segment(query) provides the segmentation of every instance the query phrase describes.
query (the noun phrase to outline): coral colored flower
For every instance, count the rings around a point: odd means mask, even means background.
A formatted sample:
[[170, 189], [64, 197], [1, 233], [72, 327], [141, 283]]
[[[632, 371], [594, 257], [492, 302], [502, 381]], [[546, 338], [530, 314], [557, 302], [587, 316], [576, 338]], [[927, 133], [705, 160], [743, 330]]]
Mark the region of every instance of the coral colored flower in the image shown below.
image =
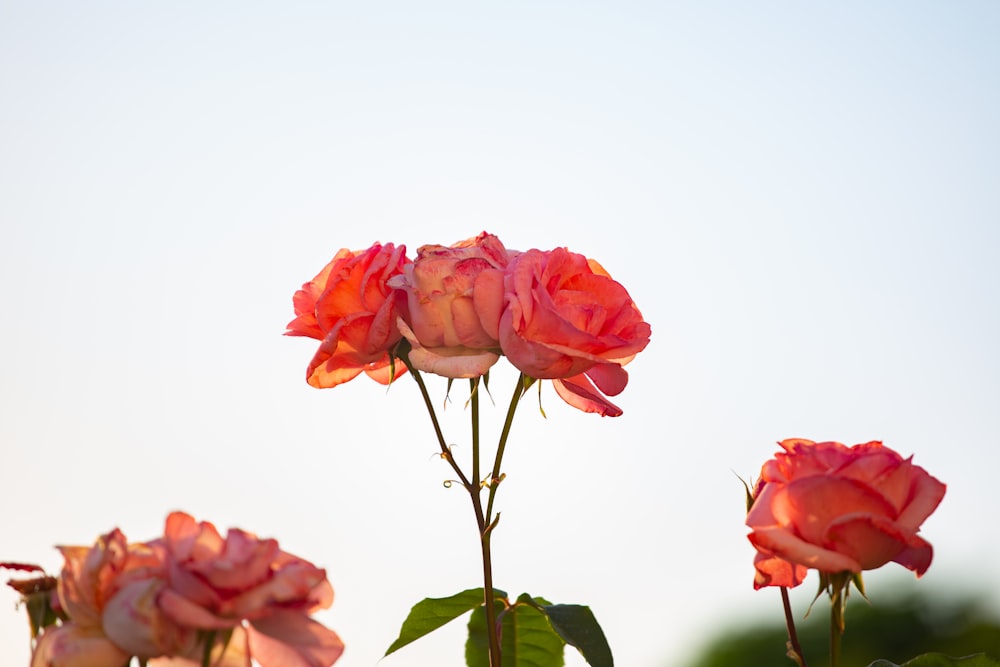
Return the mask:
[[922, 576], [932, 561], [932, 546], [917, 534], [923, 521], [933, 512], [943, 498], [946, 486], [918, 466], [876, 441], [848, 447], [840, 443], [790, 439], [779, 443], [784, 450], [764, 464], [745, 523], [753, 530], [748, 537], [757, 550], [754, 587], [799, 585], [811, 567], [825, 573], [854, 572], [878, 568], [892, 560]]
[[129, 544], [121, 531], [117, 528], [99, 538], [92, 547], [72, 546], [57, 547], [65, 558], [58, 589], [61, 608], [75, 623], [87, 625], [99, 625], [101, 616], [108, 601], [129, 583], [157, 578], [162, 573], [162, 562], [158, 554], [144, 544]]
[[495, 281], [479, 281], [484, 271], [504, 270], [511, 255], [495, 235], [484, 233], [451, 246], [426, 245], [419, 248], [416, 260], [405, 267], [403, 274], [390, 279], [389, 285], [400, 292], [408, 311], [408, 319], [399, 327], [412, 346], [408, 359], [415, 368], [451, 378], [472, 378], [482, 376], [499, 358], [500, 342], [483, 328], [477, 306], [486, 300], [496, 310], [503, 298], [502, 286]]
[[402, 363], [391, 361], [390, 352], [402, 336], [396, 324], [397, 314], [396, 306], [388, 280], [401, 272], [409, 261], [405, 255], [405, 246], [383, 245], [377, 243], [368, 249], [360, 251], [340, 250], [329, 264], [312, 280], [295, 293], [293, 302], [296, 318], [288, 324], [286, 335], [310, 337], [322, 341], [307, 369], [307, 380], [310, 385], [320, 388], [332, 387], [350, 380], [363, 372], [382, 384], [386, 384], [406, 370]]
[[[623, 369], [649, 342], [650, 328], [624, 287], [615, 281], [597, 262], [563, 248], [550, 251], [529, 250], [512, 258], [503, 277], [504, 304], [501, 310], [481, 309], [485, 329], [499, 339], [503, 352], [514, 366], [527, 375], [537, 379], [552, 379], [558, 394], [568, 403], [582, 410], [608, 416], [619, 416], [622, 411], [605, 397], [619, 394], [627, 384], [627, 374]], [[487, 280], [498, 280], [497, 273], [490, 273]]]
[[264, 667], [282, 667], [286, 665], [330, 666], [340, 655], [344, 646], [335, 633], [309, 618], [308, 614], [332, 605], [333, 591], [323, 570], [304, 560], [282, 551], [274, 539], [261, 539], [242, 530], [230, 529], [224, 539], [210, 522], [197, 522], [187, 514], [175, 511], [167, 519], [164, 535], [158, 544], [163, 547], [167, 570], [167, 584], [158, 597], [158, 605], [176, 623], [194, 628], [224, 630], [245, 627], [248, 653]]

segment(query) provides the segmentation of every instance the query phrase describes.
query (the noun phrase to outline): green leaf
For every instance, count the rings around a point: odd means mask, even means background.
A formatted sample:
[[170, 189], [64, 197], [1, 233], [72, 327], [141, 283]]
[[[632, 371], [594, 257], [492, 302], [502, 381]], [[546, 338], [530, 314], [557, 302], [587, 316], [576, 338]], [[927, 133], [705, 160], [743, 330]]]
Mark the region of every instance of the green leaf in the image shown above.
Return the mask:
[[[484, 603], [484, 589], [479, 588], [467, 590], [447, 598], [427, 598], [414, 605], [401, 628], [399, 636], [386, 651], [385, 656], [439, 628], [458, 617]], [[505, 592], [494, 589], [495, 598], [506, 598]]]
[[558, 604], [560, 605], [545, 605], [541, 608], [547, 616], [553, 628], [565, 642], [577, 648], [590, 665], [594, 667], [613, 667], [613, 657], [605, 635], [589, 607], [581, 605]]
[[[468, 626], [469, 635], [465, 646], [466, 663], [467, 667], [490, 667], [489, 658], [489, 642], [487, 632], [485, 604], [473, 609]], [[505, 608], [503, 600], [494, 600], [495, 613], [499, 615]]]
[[1000, 667], [1000, 662], [984, 654], [979, 654], [956, 658], [950, 657], [937, 653], [928, 653], [917, 657], [900, 665], [884, 660], [877, 660], [868, 667], [996, 667]]
[[501, 654], [503, 667], [564, 667], [564, 641], [554, 629], [544, 612], [537, 608], [536, 603], [526, 592], [517, 598], [517, 603], [504, 612], [501, 619]]
[[[514, 605], [506, 608], [501, 604], [496, 607], [501, 628], [501, 662], [504, 667], [563, 667], [565, 643], [555, 631], [535, 599], [523, 593]], [[469, 623], [469, 637], [466, 644], [466, 663], [468, 667], [489, 667], [485, 605], [474, 610]]]

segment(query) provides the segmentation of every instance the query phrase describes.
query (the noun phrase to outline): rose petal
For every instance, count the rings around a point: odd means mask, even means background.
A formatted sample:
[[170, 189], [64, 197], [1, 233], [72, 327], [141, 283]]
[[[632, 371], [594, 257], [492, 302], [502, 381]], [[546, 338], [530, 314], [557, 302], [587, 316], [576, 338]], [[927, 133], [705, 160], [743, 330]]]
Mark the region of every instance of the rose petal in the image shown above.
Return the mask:
[[755, 557], [754, 565], [756, 571], [754, 581], [754, 588], [759, 589], [766, 586], [782, 586], [790, 588], [800, 585], [808, 572], [808, 567], [790, 562], [763, 551], [758, 551]]
[[269, 616], [252, 622], [248, 630], [250, 652], [255, 660], [263, 667], [329, 667], [338, 660], [344, 649], [344, 645], [336, 633], [305, 615], [292, 612], [279, 611]]
[[[932, 558], [932, 546], [913, 532], [903, 529], [897, 524], [883, 517], [868, 515], [848, 515], [833, 522], [828, 531], [827, 544], [841, 553], [849, 554], [859, 562], [864, 570], [875, 569], [890, 561], [896, 561], [914, 571], [921, 576], [929, 566]], [[904, 563], [896, 560], [902, 555]]]
[[603, 416], [617, 417], [624, 413], [620, 408], [609, 401], [596, 389], [585, 375], [581, 374], [573, 377], [552, 380], [553, 386], [560, 397], [568, 404], [585, 412], [599, 414]]
[[239, 618], [252, 619], [269, 615], [277, 605], [287, 606], [291, 605], [304, 611], [315, 606], [319, 600], [320, 593], [313, 594], [317, 587], [326, 585], [321, 594], [325, 595], [327, 590], [332, 594], [332, 590], [327, 581], [325, 571], [301, 559], [296, 559], [280, 567], [276, 566], [272, 577], [264, 583], [248, 588], [227, 603], [228, 614]]
[[204, 607], [168, 588], [162, 591], [158, 599], [158, 603], [162, 611], [176, 623], [187, 626], [202, 629], [226, 629], [231, 628], [239, 624], [240, 618], [224, 618], [214, 614]]
[[604, 395], [615, 396], [621, 393], [627, 385], [628, 381], [628, 373], [621, 366], [616, 363], [600, 363], [590, 368], [586, 373], [587, 377], [591, 380]]
[[466, 348], [440, 348], [428, 349], [423, 347], [410, 327], [400, 318], [397, 324], [402, 334], [411, 343], [411, 349], [408, 354], [410, 365], [417, 370], [428, 372], [450, 378], [477, 378], [486, 373], [499, 359], [499, 355], [491, 351], [481, 350], [477, 351]]
[[775, 495], [785, 487], [776, 483], [762, 484], [755, 494], [754, 502], [747, 514], [746, 525], [752, 528], [761, 528], [775, 526], [780, 523], [772, 510]]
[[499, 328], [500, 320], [506, 301], [504, 293], [504, 272], [498, 269], [487, 269], [480, 273], [475, 282], [473, 292], [473, 301], [481, 325], [488, 336], [494, 340], [499, 340]]
[[907, 504], [895, 521], [901, 526], [916, 531], [926, 518], [935, 510], [942, 500], [946, 491], [946, 485], [927, 473], [924, 469], [918, 466], [913, 466], [907, 462], [912, 472], [913, 477], [907, 500]]
[[31, 667], [121, 667], [129, 661], [131, 656], [118, 647], [102, 634], [99, 628], [85, 628], [74, 623], [67, 623], [60, 626], [47, 629], [41, 636], [32, 654]]
[[771, 506], [778, 523], [784, 526], [792, 526], [803, 539], [818, 545], [824, 542], [827, 529], [833, 521], [847, 514], [861, 513], [884, 516], [895, 520], [895, 508], [882, 496], [870, 487], [855, 480], [829, 476], [812, 476], [800, 479], [795, 479], [775, 493]]
[[748, 537], [755, 546], [778, 557], [803, 566], [826, 572], [834, 572], [847, 571], [858, 572], [862, 570], [860, 563], [846, 555], [825, 549], [805, 541], [780, 526], [755, 529]]
[[195, 630], [181, 627], [171, 621], [156, 604], [158, 596], [165, 584], [161, 579], [148, 579], [134, 582], [124, 587], [109, 600], [103, 611], [102, 624], [105, 633], [118, 646], [132, 655], [142, 658], [148, 658], [170, 653], [183, 652], [195, 644]]

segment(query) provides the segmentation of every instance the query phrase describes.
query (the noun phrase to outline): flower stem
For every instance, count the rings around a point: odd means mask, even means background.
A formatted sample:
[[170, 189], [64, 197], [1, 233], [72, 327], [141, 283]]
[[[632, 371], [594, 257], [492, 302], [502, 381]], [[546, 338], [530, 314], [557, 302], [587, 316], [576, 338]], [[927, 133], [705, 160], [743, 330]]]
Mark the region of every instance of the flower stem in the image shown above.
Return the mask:
[[834, 595], [831, 606], [830, 639], [830, 667], [839, 667], [841, 654], [841, 645], [843, 629], [843, 604], [841, 598], [841, 589], [837, 589]]
[[842, 635], [845, 629], [845, 614], [848, 590], [852, 577], [852, 572], [846, 571], [830, 575], [828, 584], [831, 598], [830, 633], [830, 667], [840, 667]]
[[[483, 514], [479, 491], [481, 487], [476, 487], [475, 492], [470, 488], [470, 494], [474, 494], [474, 502], [480, 533], [483, 567], [488, 639], [490, 648], [490, 667], [501, 667], [500, 647], [493, 596], [491, 553], [491, 537], [500, 515], [493, 517], [493, 505], [497, 489], [502, 478], [501, 473], [502, 458], [512, 425], [514, 415], [524, 387], [524, 375], [520, 374], [511, 400], [498, 444], [494, 464], [488, 484], [489, 490], [487, 508]], [[474, 431], [478, 439], [478, 398], [474, 393], [472, 405], [473, 411]], [[473, 450], [478, 454], [478, 447]]]
[[798, 639], [793, 616], [787, 586], [780, 587], [789, 640], [788, 644], [790, 651], [795, 656], [789, 656], [798, 663], [799, 667], [807, 667], [803, 651]]
[[[481, 546], [483, 570], [485, 609], [490, 661], [491, 667], [501, 667], [501, 658], [493, 589], [490, 541], [490, 530], [481, 528]], [[482, 517], [481, 506], [477, 518]], [[482, 527], [485, 522], [479, 523]]]
[[524, 392], [525, 375], [521, 372], [509, 405], [505, 421], [498, 444], [496, 455], [490, 481], [487, 507], [484, 520], [492, 527], [495, 523], [492, 518], [492, 512], [496, 491], [501, 479], [501, 463], [506, 444], [512, 425], [514, 415], [520, 399]]
[[470, 479], [471, 482], [476, 485], [476, 493], [478, 498], [478, 493], [481, 488], [480, 483], [480, 444], [479, 421], [479, 401], [478, 390], [479, 378], [470, 380], [470, 391], [472, 438], [472, 473]]
[[[500, 647], [494, 602], [490, 535], [497, 522], [487, 520], [488, 515], [483, 512], [479, 474], [479, 456], [480, 452], [479, 421], [478, 380], [472, 380], [471, 408], [473, 454], [472, 481], [467, 477], [455, 461], [445, 440], [432, 402], [421, 374], [410, 363], [405, 351], [399, 350], [397, 354], [409, 368], [419, 388], [432, 423], [441, 451], [441, 457], [447, 460], [470, 496], [476, 518], [480, 538], [483, 570], [484, 596], [490, 663], [491, 667], [501, 667]], [[490, 486], [490, 507], [495, 493], [495, 484], [498, 478], [503, 445], [509, 432], [514, 408], [521, 393], [517, 392], [508, 414], [495, 464]]]
[[411, 373], [419, 388], [434, 429], [441, 451], [441, 457], [448, 461], [454, 471], [465, 488], [469, 488], [470, 484], [468, 479], [457, 465], [445, 440], [435, 411], [425, 384], [421, 375], [409, 362], [408, 356], [403, 353], [399, 353], [399, 356], [410, 369]]
[[491, 667], [500, 667], [500, 651], [496, 620], [495, 608], [493, 602], [494, 594], [493, 590], [490, 539], [491, 528], [488, 524], [482, 508], [481, 487], [479, 476], [480, 447], [478, 380], [471, 380], [470, 384], [471, 432], [472, 442], [472, 470], [471, 483], [466, 483], [465, 487], [471, 497], [479, 531], [482, 559], [484, 587], [484, 598]]

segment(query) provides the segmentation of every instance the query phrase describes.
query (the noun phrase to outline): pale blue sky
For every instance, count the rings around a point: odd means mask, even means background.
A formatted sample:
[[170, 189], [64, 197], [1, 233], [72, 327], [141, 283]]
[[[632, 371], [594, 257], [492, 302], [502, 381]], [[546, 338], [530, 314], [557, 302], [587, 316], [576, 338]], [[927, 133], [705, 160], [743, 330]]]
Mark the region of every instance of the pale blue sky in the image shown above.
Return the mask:
[[[619, 420], [569, 410], [546, 388], [546, 420], [527, 401], [513, 432], [495, 542], [497, 586], [593, 607], [622, 666], [675, 666], [723, 621], [779, 615], [776, 593], [754, 591], [738, 475], [754, 476], [782, 438], [883, 440], [950, 485], [947, 497], [923, 530], [936, 549], [935, 562], [921, 583], [893, 565], [868, 579], [874, 601], [887, 586], [1000, 588], [997, 476], [1000, 465], [1000, 124], [1000, 7], [993, 2], [701, 3], [219, 3], [0, 2], [0, 337], [0, 557], [59, 566], [55, 543], [87, 543], [117, 524], [134, 540], [155, 537], [170, 509], [277, 537], [287, 549], [327, 567], [338, 599], [322, 617], [348, 644], [339, 667], [374, 666], [414, 601], [479, 585], [476, 540], [467, 498], [440, 485], [447, 475], [411, 381], [386, 390], [363, 379], [333, 390], [315, 391], [303, 381], [313, 342], [282, 337], [294, 291], [342, 247], [363, 248], [374, 242], [451, 243], [488, 229], [514, 249], [566, 247], [598, 259], [633, 295], [653, 329], [652, 344], [634, 361]], [[380, 662], [385, 667], [461, 664], [462, 623]], [[0, 651], [15, 665], [28, 661], [26, 627], [12, 610], [0, 620]], [[447, 411], [448, 436], [463, 449], [467, 417], [458, 402]], [[512, 377], [501, 365], [493, 382], [498, 403], [506, 402]], [[803, 612], [816, 583], [811, 577], [794, 598]]]

